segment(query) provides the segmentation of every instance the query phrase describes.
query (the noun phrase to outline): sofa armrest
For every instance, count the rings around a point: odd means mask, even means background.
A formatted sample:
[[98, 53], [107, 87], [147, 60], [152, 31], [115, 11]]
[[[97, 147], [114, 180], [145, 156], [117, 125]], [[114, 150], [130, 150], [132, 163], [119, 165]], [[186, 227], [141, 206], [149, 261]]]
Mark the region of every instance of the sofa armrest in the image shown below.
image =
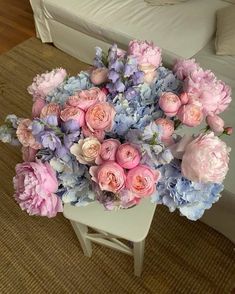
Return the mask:
[[41, 41], [45, 43], [48, 42], [52, 42], [52, 38], [51, 35], [50, 30], [44, 8], [43, 0], [30, 0], [30, 2], [34, 15], [35, 26], [36, 32], [37, 37], [41, 39]]

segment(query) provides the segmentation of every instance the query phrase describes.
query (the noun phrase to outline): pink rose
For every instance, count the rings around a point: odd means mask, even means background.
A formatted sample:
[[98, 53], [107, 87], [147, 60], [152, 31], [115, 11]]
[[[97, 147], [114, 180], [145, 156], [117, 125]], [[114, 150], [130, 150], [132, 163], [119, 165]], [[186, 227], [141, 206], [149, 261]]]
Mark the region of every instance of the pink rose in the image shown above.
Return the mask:
[[200, 135], [190, 143], [186, 147], [184, 154], [183, 154], [181, 167], [183, 176], [187, 178], [192, 181], [199, 182], [208, 182], [221, 183], [224, 179], [228, 171], [229, 156], [230, 148], [222, 141], [212, 133], [206, 134], [202, 134]]
[[33, 83], [28, 88], [28, 92], [32, 95], [33, 95], [34, 100], [38, 98], [44, 99], [47, 95], [60, 85], [64, 80], [66, 78], [67, 74], [66, 70], [61, 68], [58, 68], [51, 71], [52, 72], [47, 72], [40, 75], [38, 75], [33, 79]]
[[126, 169], [131, 169], [135, 167], [139, 164], [140, 160], [140, 156], [141, 158], [139, 151], [135, 147], [128, 143], [127, 143], [120, 145], [117, 151], [116, 156], [117, 163], [122, 167]]
[[102, 68], [97, 68], [92, 71], [90, 76], [91, 82], [95, 85], [99, 85], [103, 83], [107, 82], [108, 78], [108, 69], [104, 67]]
[[71, 106], [78, 107], [83, 110], [86, 111], [87, 111], [88, 108], [93, 105], [97, 102], [104, 102], [106, 101], [106, 97], [105, 93], [98, 88], [96, 87], [95, 87], [88, 90], [84, 90], [77, 93], [77, 95], [69, 97], [66, 103], [66, 105]]
[[14, 184], [15, 192], [14, 196], [16, 200], [20, 206], [22, 210], [26, 210], [28, 214], [33, 215], [37, 215], [50, 217], [54, 217], [58, 212], [62, 212], [63, 208], [62, 203], [59, 197], [55, 194], [58, 188], [58, 183], [56, 178], [56, 174], [49, 164], [38, 161], [39, 162], [27, 162], [16, 165], [16, 175], [14, 178]]
[[161, 126], [162, 130], [162, 137], [160, 138], [165, 139], [169, 139], [172, 135], [174, 132], [174, 122], [172, 120], [165, 118], [160, 118], [155, 121], [156, 125], [157, 125]]
[[222, 118], [221, 118], [217, 115], [209, 115], [206, 117], [206, 121], [210, 128], [213, 132], [223, 132], [224, 130], [224, 122]]
[[86, 113], [85, 117], [86, 123], [88, 127], [91, 131], [98, 130], [111, 131], [112, 129], [114, 118], [116, 113], [114, 107], [110, 104], [106, 102], [99, 102], [94, 105], [90, 107]]
[[45, 100], [40, 98], [37, 98], [33, 104], [32, 109], [32, 116], [33, 118], [40, 117], [41, 111], [46, 104]]
[[201, 108], [200, 104], [193, 104], [195, 103], [191, 104], [182, 105], [179, 110], [177, 114], [178, 119], [184, 124], [190, 127], [195, 127], [201, 124], [203, 117], [202, 106]]
[[195, 59], [184, 59], [186, 60], [180, 59], [182, 60], [177, 60], [173, 68], [173, 71], [176, 75], [178, 79], [183, 80], [189, 76], [192, 72], [199, 69], [201, 67], [195, 61]]
[[157, 170], [153, 170], [148, 167], [149, 166], [142, 165], [140, 165], [128, 171], [126, 182], [126, 188], [130, 190], [140, 197], [151, 196], [155, 191], [156, 193], [156, 185], [160, 178], [160, 172]]
[[175, 94], [171, 92], [165, 92], [160, 96], [159, 103], [160, 108], [162, 109], [167, 116], [172, 117], [176, 115], [181, 105], [181, 102], [178, 96]]
[[22, 152], [22, 157], [25, 162], [34, 162], [36, 157], [37, 151], [37, 150], [30, 147], [25, 147], [23, 146], [21, 150]]
[[96, 160], [96, 164], [101, 164], [106, 161], [115, 161], [116, 159], [116, 153], [118, 149], [118, 148], [121, 144], [118, 140], [114, 139], [107, 139], [102, 143], [99, 155]]
[[32, 121], [29, 119], [24, 119], [22, 120], [21, 120], [16, 131], [17, 138], [24, 147], [30, 147], [37, 150], [38, 149], [40, 149], [41, 145], [37, 142], [36, 141], [32, 133], [32, 131], [31, 127]]
[[85, 114], [83, 110], [78, 107], [72, 106], [67, 106], [61, 111], [60, 116], [60, 118], [65, 122], [73, 119], [74, 120], [78, 122], [80, 127], [83, 127], [85, 123]]
[[86, 137], [95, 137], [101, 142], [103, 141], [105, 136], [105, 132], [102, 130], [94, 130], [94, 132], [92, 132], [85, 124], [82, 128], [82, 132], [85, 138]]
[[85, 164], [93, 164], [98, 156], [100, 151], [101, 145], [97, 138], [91, 137], [87, 137], [89, 138], [81, 139], [78, 142], [78, 143], [73, 144], [70, 149], [70, 151], [76, 158], [80, 163]]
[[161, 49], [153, 44], [152, 42], [134, 40], [129, 43], [128, 50], [129, 55], [131, 55], [137, 58], [137, 63], [142, 66], [151, 65], [156, 69], [159, 67], [162, 61], [161, 54]]
[[126, 178], [125, 173], [122, 167], [121, 167], [116, 163], [112, 161], [108, 161], [97, 167], [98, 166], [92, 166], [89, 171], [92, 177], [92, 180], [96, 182], [99, 186], [101, 190], [104, 190], [116, 193], [123, 189], [125, 186], [125, 182]]
[[52, 115], [58, 117], [60, 116], [60, 110], [61, 112], [60, 105], [55, 103], [50, 103], [46, 105], [42, 108], [40, 116], [40, 118], [44, 118], [50, 115]]

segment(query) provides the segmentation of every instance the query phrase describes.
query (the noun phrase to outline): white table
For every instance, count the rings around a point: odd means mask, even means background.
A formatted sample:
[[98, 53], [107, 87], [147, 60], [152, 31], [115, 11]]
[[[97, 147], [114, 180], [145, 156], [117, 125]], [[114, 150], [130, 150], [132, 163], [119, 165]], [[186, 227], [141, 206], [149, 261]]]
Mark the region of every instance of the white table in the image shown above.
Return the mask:
[[[107, 211], [102, 205], [97, 202], [93, 202], [87, 206], [83, 207], [76, 207], [69, 204], [65, 204], [64, 209], [64, 216], [69, 219], [76, 234], [79, 240], [85, 256], [91, 257], [92, 249], [91, 241], [125, 253], [134, 257], [134, 272], [136, 276], [140, 276], [142, 271], [144, 252], [145, 239], [149, 231], [153, 216], [156, 208], [155, 204], [151, 203], [150, 199], [143, 199], [139, 205], [129, 209], [123, 209], [115, 211]], [[128, 246], [119, 240], [118, 238], [126, 239], [132, 242], [133, 246]], [[90, 227], [96, 231], [96, 233], [88, 233], [88, 227]]]

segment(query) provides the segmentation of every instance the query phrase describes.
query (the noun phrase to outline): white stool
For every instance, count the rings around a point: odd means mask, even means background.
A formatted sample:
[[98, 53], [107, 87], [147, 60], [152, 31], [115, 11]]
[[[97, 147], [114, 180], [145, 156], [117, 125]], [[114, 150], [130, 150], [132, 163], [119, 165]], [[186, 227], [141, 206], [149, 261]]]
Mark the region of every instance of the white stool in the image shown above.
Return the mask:
[[[76, 207], [69, 204], [65, 204], [63, 213], [66, 218], [69, 219], [76, 234], [79, 240], [85, 256], [91, 257], [92, 251], [91, 241], [125, 253], [134, 257], [134, 272], [136, 276], [140, 276], [142, 271], [144, 252], [145, 239], [149, 231], [153, 216], [156, 208], [155, 204], [151, 203], [150, 199], [143, 199], [139, 205], [129, 209], [123, 209], [115, 211], [105, 211], [104, 207], [97, 202], [94, 202], [85, 207]], [[128, 246], [116, 238], [121, 238], [133, 242], [133, 246]], [[88, 227], [94, 229], [97, 233], [88, 233]]]

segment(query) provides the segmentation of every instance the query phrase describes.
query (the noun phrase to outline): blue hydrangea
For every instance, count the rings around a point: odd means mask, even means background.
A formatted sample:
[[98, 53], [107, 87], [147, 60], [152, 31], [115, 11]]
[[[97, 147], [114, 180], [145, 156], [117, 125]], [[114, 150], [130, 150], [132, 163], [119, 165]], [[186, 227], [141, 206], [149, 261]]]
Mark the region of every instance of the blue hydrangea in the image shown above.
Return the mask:
[[89, 75], [87, 72], [81, 71], [77, 76], [73, 76], [69, 78], [62, 84], [58, 87], [51, 93], [47, 96], [46, 101], [51, 102], [57, 103], [62, 105], [67, 101], [68, 97], [74, 95], [77, 91], [81, 90], [85, 90], [90, 88], [93, 86], [90, 80]]
[[161, 178], [157, 185], [157, 193], [152, 197], [152, 201], [159, 204], [163, 204], [169, 207], [170, 211], [174, 211], [175, 209], [179, 209], [180, 213], [186, 217], [191, 220], [197, 220], [202, 217], [205, 210], [210, 208], [213, 203], [217, 202], [220, 197], [220, 193], [223, 189], [223, 185], [215, 183], [199, 183], [193, 182], [183, 177], [181, 173], [180, 166], [179, 162], [174, 161], [169, 164], [164, 165], [159, 168], [161, 174]]

